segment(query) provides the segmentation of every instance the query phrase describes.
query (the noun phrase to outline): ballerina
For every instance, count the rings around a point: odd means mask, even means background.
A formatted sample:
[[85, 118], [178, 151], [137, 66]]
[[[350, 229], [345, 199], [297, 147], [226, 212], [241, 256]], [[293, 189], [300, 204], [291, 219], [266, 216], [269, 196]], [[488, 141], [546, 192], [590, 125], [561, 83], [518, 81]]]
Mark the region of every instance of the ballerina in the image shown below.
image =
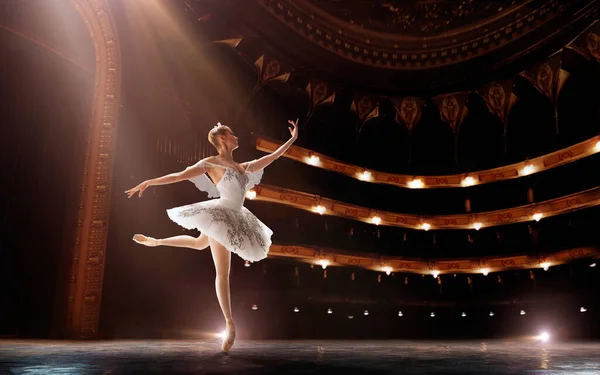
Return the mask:
[[129, 198], [138, 193], [139, 198], [149, 186], [165, 185], [188, 180], [194, 183], [199, 190], [208, 192], [208, 197], [213, 199], [167, 210], [170, 219], [186, 229], [198, 229], [202, 234], [198, 237], [183, 235], [161, 239], [157, 239], [139, 234], [134, 235], [133, 241], [146, 246], [168, 246], [190, 248], [197, 250], [202, 250], [210, 246], [212, 256], [216, 271], [215, 287], [218, 300], [226, 322], [226, 329], [221, 346], [224, 352], [228, 352], [233, 345], [235, 338], [235, 325], [232, 317], [229, 278], [232, 251], [245, 260], [255, 262], [266, 258], [271, 244], [272, 231], [247, 209], [243, 205], [246, 192], [260, 182], [264, 169], [283, 154], [298, 137], [298, 119], [294, 122], [289, 119], [291, 138], [274, 152], [257, 159], [239, 164], [234, 161], [232, 153], [238, 146], [238, 139], [230, 128], [219, 123], [208, 133], [208, 140], [217, 150], [219, 156], [208, 157], [182, 171], [145, 181], [125, 192]]

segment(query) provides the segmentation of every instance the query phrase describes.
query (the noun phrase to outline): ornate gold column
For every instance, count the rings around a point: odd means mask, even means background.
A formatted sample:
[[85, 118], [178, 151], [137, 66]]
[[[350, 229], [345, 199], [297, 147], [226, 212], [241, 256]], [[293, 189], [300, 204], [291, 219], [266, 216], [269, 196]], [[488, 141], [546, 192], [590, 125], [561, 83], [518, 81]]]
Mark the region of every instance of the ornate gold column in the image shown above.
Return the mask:
[[88, 133], [84, 167], [81, 181], [77, 225], [72, 262], [70, 268], [68, 291], [66, 333], [71, 338], [77, 339], [96, 338], [98, 334], [99, 317], [101, 301], [106, 252], [112, 176], [115, 150], [116, 127], [119, 104], [120, 82], [120, 52], [116, 28], [111, 17], [106, 0], [70, 0], [85, 22], [93, 41], [96, 58], [94, 95]]

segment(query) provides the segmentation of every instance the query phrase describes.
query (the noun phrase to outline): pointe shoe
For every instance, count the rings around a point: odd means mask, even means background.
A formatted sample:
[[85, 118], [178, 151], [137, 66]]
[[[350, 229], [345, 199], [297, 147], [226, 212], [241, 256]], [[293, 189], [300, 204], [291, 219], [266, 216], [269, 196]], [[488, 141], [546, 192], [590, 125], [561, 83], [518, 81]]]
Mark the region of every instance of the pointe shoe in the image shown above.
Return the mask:
[[145, 246], [154, 247], [159, 246], [159, 241], [156, 239], [139, 234], [135, 234], [132, 238], [135, 242]]
[[236, 333], [234, 324], [228, 324], [226, 329], [226, 333], [224, 339], [223, 337], [222, 346], [222, 351], [225, 352], [229, 352], [234, 344]]

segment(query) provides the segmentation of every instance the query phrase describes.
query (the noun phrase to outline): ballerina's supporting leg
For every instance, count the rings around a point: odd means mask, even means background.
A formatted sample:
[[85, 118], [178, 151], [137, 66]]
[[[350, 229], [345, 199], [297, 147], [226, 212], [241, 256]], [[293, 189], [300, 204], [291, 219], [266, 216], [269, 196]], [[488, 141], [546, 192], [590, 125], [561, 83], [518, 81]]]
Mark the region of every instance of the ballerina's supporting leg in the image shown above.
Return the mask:
[[210, 245], [216, 272], [215, 287], [218, 300], [226, 321], [226, 335], [222, 344], [222, 350], [228, 352], [231, 348], [235, 339], [235, 326], [233, 321], [231, 308], [230, 289], [229, 279], [231, 258], [231, 252], [229, 251], [222, 245], [212, 238], [209, 238]]
[[134, 241], [143, 245], [152, 247], [159, 246], [167, 246], [189, 248], [197, 250], [202, 250], [206, 249], [209, 245], [209, 237], [203, 234], [196, 238], [191, 236], [183, 235], [177, 236], [161, 239], [156, 239], [139, 234], [136, 234], [133, 238]]

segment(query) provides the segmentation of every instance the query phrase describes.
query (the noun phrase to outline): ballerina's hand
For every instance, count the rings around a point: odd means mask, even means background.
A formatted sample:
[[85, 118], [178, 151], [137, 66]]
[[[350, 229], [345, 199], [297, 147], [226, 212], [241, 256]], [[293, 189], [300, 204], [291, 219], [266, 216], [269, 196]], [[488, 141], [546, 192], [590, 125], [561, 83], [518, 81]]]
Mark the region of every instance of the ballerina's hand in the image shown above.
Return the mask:
[[288, 120], [288, 123], [292, 125], [294, 127], [288, 127], [289, 130], [292, 136], [292, 138], [297, 139], [298, 135], [298, 124], [299, 120], [298, 118], [295, 122], [291, 120]]
[[144, 191], [149, 185], [148, 181], [144, 181], [135, 187], [124, 192], [127, 194], [128, 194], [128, 198], [130, 198], [137, 192], [139, 192], [138, 196], [141, 197]]

